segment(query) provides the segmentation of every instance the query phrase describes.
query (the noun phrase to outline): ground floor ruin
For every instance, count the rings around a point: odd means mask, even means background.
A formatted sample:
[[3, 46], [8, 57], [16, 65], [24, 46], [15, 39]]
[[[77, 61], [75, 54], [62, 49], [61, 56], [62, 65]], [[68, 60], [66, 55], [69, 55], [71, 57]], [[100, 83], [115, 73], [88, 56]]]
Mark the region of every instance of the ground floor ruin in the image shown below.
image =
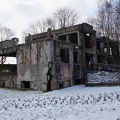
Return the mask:
[[[1, 48], [0, 49], [1, 62], [0, 69], [0, 86], [5, 87], [28, 88], [36, 90], [48, 91], [67, 87], [79, 84], [85, 84], [90, 82], [88, 76], [93, 76], [92, 72], [96, 73], [99, 71], [106, 71], [110, 73], [117, 72], [117, 76], [116, 81], [119, 82], [119, 77], [118, 75], [120, 71], [120, 67], [119, 44], [117, 41], [113, 41], [105, 37], [96, 38], [96, 33], [93, 29], [93, 27], [86, 23], [77, 25], [52, 31], [49, 28], [47, 32], [34, 35], [28, 35], [25, 40], [25, 44], [18, 44], [17, 46], [18, 39], [12, 39], [9, 46], [8, 41], [2, 42], [0, 44]], [[8, 57], [15, 57], [18, 64], [4, 64], [5, 58]], [[114, 80], [110, 82], [115, 82]]]

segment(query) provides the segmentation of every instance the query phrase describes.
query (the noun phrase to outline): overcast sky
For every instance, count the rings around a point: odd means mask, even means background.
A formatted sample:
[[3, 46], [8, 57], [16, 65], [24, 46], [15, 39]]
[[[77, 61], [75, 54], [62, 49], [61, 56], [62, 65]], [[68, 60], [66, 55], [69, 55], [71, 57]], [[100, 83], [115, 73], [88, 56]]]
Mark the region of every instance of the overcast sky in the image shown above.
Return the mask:
[[17, 35], [15, 36], [20, 38], [22, 32], [26, 27], [27, 29], [28, 24], [33, 21], [40, 19], [42, 20], [43, 18], [51, 16], [53, 12], [57, 9], [61, 7], [69, 7], [75, 9], [77, 13], [78, 12], [81, 17], [81, 19], [86, 18], [88, 17], [86, 16], [93, 16], [95, 13], [97, 9], [97, 1], [99, 0], [0, 0], [0, 23], [1, 23], [7, 27], [11, 28], [16, 34]]

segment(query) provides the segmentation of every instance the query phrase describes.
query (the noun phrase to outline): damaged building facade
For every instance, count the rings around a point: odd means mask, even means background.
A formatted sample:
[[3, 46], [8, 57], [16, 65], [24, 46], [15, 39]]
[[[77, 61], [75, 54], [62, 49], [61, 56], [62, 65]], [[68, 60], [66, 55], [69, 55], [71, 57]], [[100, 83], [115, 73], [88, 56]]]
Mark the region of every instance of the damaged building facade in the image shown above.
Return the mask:
[[[86, 23], [82, 23], [84, 24], [81, 24], [52, 31], [49, 28], [47, 32], [46, 32], [34, 35], [30, 35], [26, 36], [25, 40], [25, 44], [22, 44], [18, 45], [14, 44], [12, 47], [7, 45], [0, 50], [0, 54], [2, 57], [7, 56], [5, 57], [9, 56], [16, 57], [17, 64], [15, 65], [11, 65], [1, 64], [3, 69], [2, 70], [0, 74], [1, 74], [0, 83], [1, 86], [9, 87], [26, 88], [30, 88], [35, 90], [39, 90], [46, 91], [58, 89], [75, 85], [79, 84], [83, 84], [87, 83], [87, 72], [90, 70], [96, 69], [100, 68], [100, 65], [105, 64], [113, 64], [117, 66], [119, 66], [119, 43], [115, 41], [113, 41], [107, 38], [103, 37], [96, 39], [96, 33], [94, 29], [93, 31], [93, 27]], [[4, 72], [5, 70], [9, 70], [9, 72]], [[99, 67], [98, 66], [98, 62], [99, 64], [100, 62]]]

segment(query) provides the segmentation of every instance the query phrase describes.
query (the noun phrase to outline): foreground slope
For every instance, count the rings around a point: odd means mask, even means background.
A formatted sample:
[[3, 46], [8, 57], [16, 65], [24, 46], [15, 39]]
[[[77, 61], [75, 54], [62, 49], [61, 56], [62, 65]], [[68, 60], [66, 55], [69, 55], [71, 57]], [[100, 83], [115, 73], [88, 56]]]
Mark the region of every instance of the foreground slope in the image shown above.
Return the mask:
[[56, 90], [51, 92], [45, 93], [43, 93], [39, 91], [18, 91], [6, 89], [0, 89], [0, 120], [65, 120], [93, 120], [97, 119], [98, 120], [115, 120], [120, 119], [120, 87], [85, 87], [82, 85], [71, 87], [60, 90]]

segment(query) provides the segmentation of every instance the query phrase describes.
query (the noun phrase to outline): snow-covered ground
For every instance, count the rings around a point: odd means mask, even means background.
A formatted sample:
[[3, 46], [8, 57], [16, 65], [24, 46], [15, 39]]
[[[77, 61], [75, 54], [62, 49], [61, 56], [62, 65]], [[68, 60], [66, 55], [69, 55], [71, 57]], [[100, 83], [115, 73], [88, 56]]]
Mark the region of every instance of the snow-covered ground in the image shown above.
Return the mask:
[[56, 90], [51, 92], [43, 93], [39, 91], [20, 91], [5, 89], [0, 89], [0, 120], [120, 120], [120, 87], [85, 87], [82, 85], [77, 85], [79, 86], [75, 86], [59, 90]]

